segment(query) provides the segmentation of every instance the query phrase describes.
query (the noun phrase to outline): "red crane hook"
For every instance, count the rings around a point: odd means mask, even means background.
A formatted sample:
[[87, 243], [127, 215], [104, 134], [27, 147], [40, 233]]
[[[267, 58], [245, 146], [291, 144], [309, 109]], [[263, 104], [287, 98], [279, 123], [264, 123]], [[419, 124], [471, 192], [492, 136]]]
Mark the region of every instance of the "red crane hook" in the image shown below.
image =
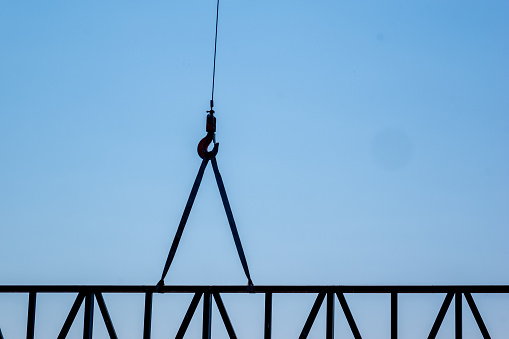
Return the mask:
[[[207, 117], [206, 128], [207, 134], [199, 143], [197, 149], [199, 156], [203, 159], [212, 159], [217, 155], [219, 143], [215, 143], [214, 140], [214, 136], [216, 129], [216, 119], [213, 115], [215, 111], [211, 109]], [[213, 141], [214, 145], [212, 151], [208, 151], [208, 147]]]

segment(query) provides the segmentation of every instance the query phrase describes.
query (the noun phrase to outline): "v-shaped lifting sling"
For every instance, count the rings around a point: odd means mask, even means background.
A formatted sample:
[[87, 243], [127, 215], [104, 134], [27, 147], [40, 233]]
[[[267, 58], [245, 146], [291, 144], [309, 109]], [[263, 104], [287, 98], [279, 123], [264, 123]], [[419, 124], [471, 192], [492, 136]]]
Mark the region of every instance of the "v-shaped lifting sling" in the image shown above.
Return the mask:
[[[206, 127], [207, 135], [198, 143], [198, 154], [203, 159], [194, 183], [171, 247], [163, 271], [161, 278], [157, 285], [158, 288], [164, 285], [164, 279], [167, 274], [176, 252], [197, 193], [206, 167], [210, 161], [212, 164], [213, 169], [227, 217], [237, 250], [238, 254], [248, 281], [248, 286], [253, 286], [244, 252], [242, 246], [225, 189], [218, 167], [216, 159], [219, 144], [215, 142], [216, 120], [214, 116], [214, 90], [218, 27], [219, 7], [219, 0], [217, 0], [214, 51], [214, 62], [212, 80], [212, 94], [210, 102], [210, 110], [208, 111]], [[207, 148], [212, 142], [214, 146], [211, 152]]]
[[[227, 217], [234, 240], [238, 254], [248, 281], [249, 286], [253, 286], [245, 256], [231, 209], [220, 173], [217, 165], [216, 156], [219, 144], [215, 142], [215, 124], [216, 120], [214, 116], [214, 111], [212, 108], [213, 102], [211, 99], [211, 110], [208, 111], [206, 128], [207, 134], [198, 145], [198, 154], [203, 159], [182, 216], [165, 264], [161, 278], [157, 285], [159, 287], [164, 285], [164, 281], [175, 255], [180, 240], [182, 235], [197, 193], [206, 167], [210, 160], [213, 169]], [[214, 146], [212, 151], [208, 151], [207, 147], [214, 141]]]

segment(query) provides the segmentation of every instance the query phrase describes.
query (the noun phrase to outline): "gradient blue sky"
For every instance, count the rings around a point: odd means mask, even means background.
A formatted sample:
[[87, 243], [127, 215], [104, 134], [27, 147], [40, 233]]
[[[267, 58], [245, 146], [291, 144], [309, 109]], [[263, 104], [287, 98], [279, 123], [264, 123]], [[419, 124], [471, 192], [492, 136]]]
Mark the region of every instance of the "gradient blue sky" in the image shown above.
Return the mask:
[[[508, 268], [509, 174], [508, 61], [509, 3], [503, 1], [221, 1], [215, 99], [220, 150], [217, 158], [255, 284], [509, 284]], [[0, 1], [0, 258], [0, 284], [156, 284], [199, 165], [195, 146], [204, 135], [205, 113], [210, 99], [215, 11], [215, 1], [86, 1]], [[208, 167], [166, 284], [241, 284], [245, 282], [211, 169]]]

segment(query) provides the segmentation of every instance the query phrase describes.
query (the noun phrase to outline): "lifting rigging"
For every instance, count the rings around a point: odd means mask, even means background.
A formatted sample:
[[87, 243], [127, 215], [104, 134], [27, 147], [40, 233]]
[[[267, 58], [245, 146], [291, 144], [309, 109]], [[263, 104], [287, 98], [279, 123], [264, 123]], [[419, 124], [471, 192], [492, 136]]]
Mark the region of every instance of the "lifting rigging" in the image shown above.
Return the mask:
[[[216, 119], [214, 115], [214, 93], [217, 45], [219, 9], [219, 0], [217, 0], [216, 12], [215, 35], [212, 83], [212, 90], [210, 104], [210, 110], [207, 111], [206, 126], [206, 135], [198, 144], [197, 150], [202, 162], [192, 188], [182, 216], [171, 246], [160, 280], [157, 284], [157, 288], [164, 286], [164, 281], [175, 255], [198, 190], [206, 167], [210, 160], [223, 204], [241, 263], [248, 282], [248, 287], [253, 287], [246, 258], [242, 246], [233, 215], [227, 196], [223, 181], [220, 175], [216, 159], [219, 143], [215, 141], [216, 123]], [[208, 147], [213, 142], [213, 148], [209, 152]]]

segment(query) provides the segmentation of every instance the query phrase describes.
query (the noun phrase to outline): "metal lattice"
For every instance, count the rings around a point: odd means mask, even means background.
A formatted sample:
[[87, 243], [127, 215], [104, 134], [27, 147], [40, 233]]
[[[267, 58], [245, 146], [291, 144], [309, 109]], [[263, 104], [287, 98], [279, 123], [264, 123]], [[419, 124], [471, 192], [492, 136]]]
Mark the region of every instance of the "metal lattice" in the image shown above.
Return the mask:
[[[509, 294], [509, 285], [428, 286], [265, 286], [132, 286], [45, 286], [0, 286], [0, 293], [28, 293], [27, 339], [34, 339], [36, 313], [36, 302], [38, 294], [57, 293], [78, 293], [57, 338], [61, 339], [66, 337], [80, 309], [84, 306], [84, 319], [83, 338], [91, 339], [93, 335], [94, 305], [97, 303], [110, 338], [116, 339], [117, 335], [102, 294], [145, 294], [144, 313], [144, 326], [143, 339], [151, 339], [152, 315], [152, 302], [154, 294], [194, 294], [183, 320], [174, 319], [180, 322], [180, 327], [174, 338], [183, 338], [194, 315], [201, 299], [203, 299], [203, 315], [202, 338], [211, 339], [212, 304], [215, 303], [230, 338], [238, 338], [221, 296], [225, 294], [265, 294], [264, 312], [264, 339], [272, 339], [272, 306], [274, 294], [312, 294], [317, 296], [302, 329], [299, 338], [307, 338], [319, 311], [325, 302], [326, 316], [326, 329], [325, 338], [330, 339], [334, 338], [334, 323], [335, 299], [337, 299], [354, 338], [358, 339], [362, 337], [344, 294], [390, 294], [390, 306], [391, 338], [398, 339], [398, 294], [445, 294], [445, 298], [427, 338], [435, 338], [454, 298], [455, 327], [456, 339], [462, 339], [462, 301], [466, 300], [483, 338], [491, 338], [487, 328], [472, 296], [476, 293], [488, 293]], [[0, 329], [0, 339], [4, 338]]]

